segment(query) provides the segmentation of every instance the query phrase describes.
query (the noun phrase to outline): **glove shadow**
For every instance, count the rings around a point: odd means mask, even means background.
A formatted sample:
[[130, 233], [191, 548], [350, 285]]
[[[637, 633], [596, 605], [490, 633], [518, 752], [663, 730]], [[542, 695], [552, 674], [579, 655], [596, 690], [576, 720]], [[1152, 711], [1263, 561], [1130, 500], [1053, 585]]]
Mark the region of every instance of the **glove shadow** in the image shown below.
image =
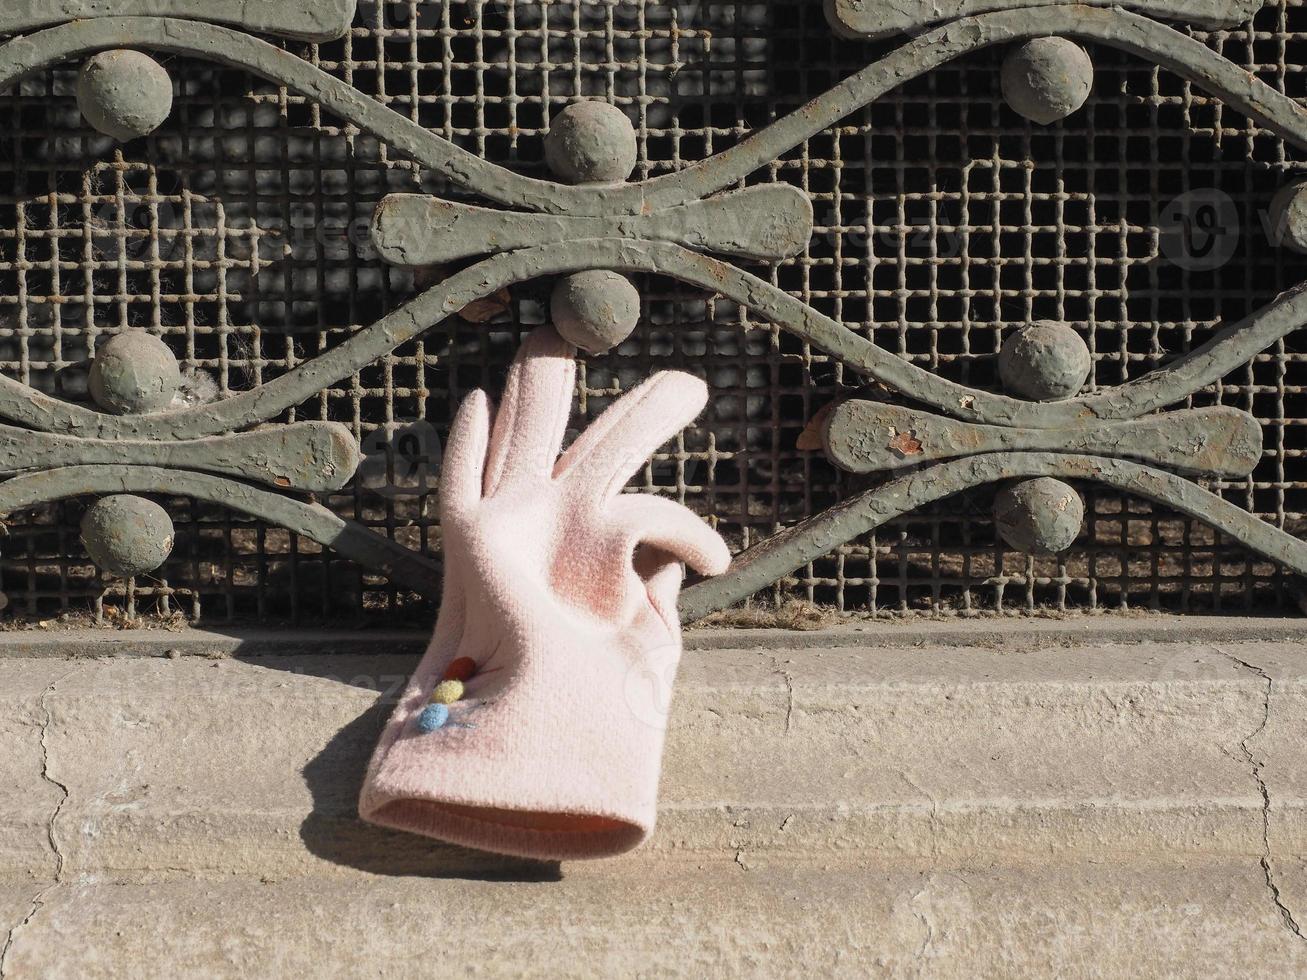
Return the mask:
[[357, 803], [368, 760], [394, 705], [383, 698], [340, 730], [303, 769], [303, 778], [313, 800], [313, 809], [300, 826], [300, 836], [307, 850], [322, 860], [378, 875], [497, 881], [556, 881], [562, 878], [560, 862], [514, 858], [487, 853], [365, 823], [358, 816]]

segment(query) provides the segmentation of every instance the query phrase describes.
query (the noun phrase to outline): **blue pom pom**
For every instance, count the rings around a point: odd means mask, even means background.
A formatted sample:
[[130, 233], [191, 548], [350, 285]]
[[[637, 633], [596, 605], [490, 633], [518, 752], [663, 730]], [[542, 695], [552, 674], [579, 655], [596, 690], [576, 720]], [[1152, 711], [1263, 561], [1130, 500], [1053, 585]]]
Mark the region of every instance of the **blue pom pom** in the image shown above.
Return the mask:
[[417, 726], [418, 730], [423, 733], [435, 732], [445, 726], [449, 719], [449, 710], [446, 705], [434, 703], [426, 706], [418, 717]]

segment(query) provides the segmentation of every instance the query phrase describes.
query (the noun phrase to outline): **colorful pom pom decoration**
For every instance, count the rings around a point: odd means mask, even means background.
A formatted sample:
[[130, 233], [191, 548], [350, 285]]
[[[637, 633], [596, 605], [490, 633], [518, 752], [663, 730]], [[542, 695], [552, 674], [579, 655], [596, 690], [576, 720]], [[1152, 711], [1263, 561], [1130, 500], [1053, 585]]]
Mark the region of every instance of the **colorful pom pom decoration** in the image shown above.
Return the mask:
[[460, 700], [464, 694], [464, 684], [457, 680], [445, 680], [436, 686], [430, 698], [431, 702], [435, 704], [451, 705]]
[[464, 682], [471, 678], [477, 671], [477, 664], [471, 657], [459, 657], [450, 663], [443, 674], [443, 680]]
[[418, 730], [424, 734], [434, 732], [444, 727], [449, 719], [449, 710], [446, 705], [434, 703], [426, 706], [418, 717], [417, 726]]

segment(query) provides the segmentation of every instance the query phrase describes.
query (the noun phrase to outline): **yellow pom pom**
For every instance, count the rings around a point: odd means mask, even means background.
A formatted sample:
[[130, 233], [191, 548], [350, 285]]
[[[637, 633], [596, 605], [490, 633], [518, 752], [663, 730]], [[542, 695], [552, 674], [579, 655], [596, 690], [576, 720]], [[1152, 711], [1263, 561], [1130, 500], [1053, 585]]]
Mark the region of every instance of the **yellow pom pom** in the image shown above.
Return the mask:
[[446, 680], [437, 685], [430, 698], [431, 703], [448, 705], [459, 701], [464, 695], [464, 686], [462, 682], [457, 680]]

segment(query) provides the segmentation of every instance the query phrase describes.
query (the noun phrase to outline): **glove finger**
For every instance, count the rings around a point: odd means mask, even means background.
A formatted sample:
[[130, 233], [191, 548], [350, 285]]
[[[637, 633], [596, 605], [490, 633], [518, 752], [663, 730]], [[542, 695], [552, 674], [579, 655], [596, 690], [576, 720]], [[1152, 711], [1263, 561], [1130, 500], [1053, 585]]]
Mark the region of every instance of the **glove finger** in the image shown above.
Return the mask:
[[442, 463], [439, 487], [441, 512], [447, 516], [466, 511], [482, 498], [483, 477], [490, 434], [491, 410], [487, 394], [477, 389], [465, 398], [452, 425]]
[[500, 487], [516, 480], [548, 480], [561, 448], [570, 412], [575, 383], [575, 348], [563, 341], [551, 325], [536, 328], [524, 341], [510, 369], [492, 433], [484, 485], [488, 496]]
[[671, 630], [679, 628], [679, 615], [677, 607], [678, 596], [684, 579], [682, 564], [676, 557], [657, 547], [643, 546], [637, 549], [633, 561], [634, 570], [643, 582], [649, 599], [655, 610]]
[[702, 574], [717, 575], [724, 573], [731, 565], [731, 554], [726, 544], [717, 532], [684, 505], [667, 499], [641, 494], [622, 494], [612, 502], [615, 516], [637, 546], [658, 549]]
[[601, 497], [616, 492], [640, 469], [653, 453], [693, 421], [702, 410], [707, 400], [707, 386], [703, 381], [689, 374], [668, 371], [658, 373], [612, 405], [581, 434], [559, 461], [554, 470], [554, 477], [580, 481]]

